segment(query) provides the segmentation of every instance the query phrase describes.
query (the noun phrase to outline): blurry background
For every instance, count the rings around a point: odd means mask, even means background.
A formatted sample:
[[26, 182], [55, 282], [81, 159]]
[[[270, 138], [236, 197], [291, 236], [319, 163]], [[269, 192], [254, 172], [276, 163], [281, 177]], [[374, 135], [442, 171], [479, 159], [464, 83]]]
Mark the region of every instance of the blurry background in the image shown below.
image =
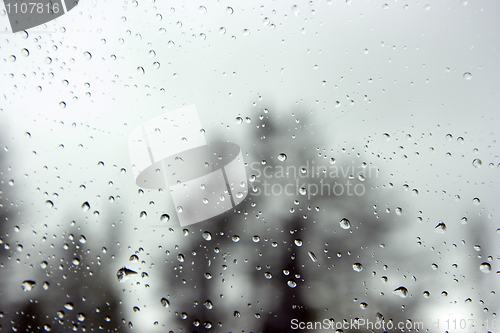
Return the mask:
[[[265, 1], [144, 1], [81, 1], [77, 8], [56, 20], [24, 32], [12, 34], [6, 12], [0, 4], [0, 274], [0, 326], [3, 331], [141, 331], [292, 332], [290, 321], [354, 320], [422, 322], [430, 332], [459, 331], [462, 318], [468, 323], [463, 332], [497, 332], [500, 225], [497, 214], [499, 169], [498, 120], [500, 3], [489, 1]], [[208, 140], [236, 142], [243, 150], [251, 194], [236, 210], [185, 228], [180, 227], [168, 189], [148, 190], [138, 188], [132, 175], [127, 143], [130, 132], [146, 120], [191, 103], [196, 105]], [[360, 184], [363, 195], [313, 195], [310, 184], [320, 185], [321, 179], [330, 185]], [[264, 180], [278, 189], [292, 183], [294, 194], [264, 193]], [[275, 171], [288, 168], [298, 174], [276, 175]], [[317, 166], [340, 172], [328, 177]]]

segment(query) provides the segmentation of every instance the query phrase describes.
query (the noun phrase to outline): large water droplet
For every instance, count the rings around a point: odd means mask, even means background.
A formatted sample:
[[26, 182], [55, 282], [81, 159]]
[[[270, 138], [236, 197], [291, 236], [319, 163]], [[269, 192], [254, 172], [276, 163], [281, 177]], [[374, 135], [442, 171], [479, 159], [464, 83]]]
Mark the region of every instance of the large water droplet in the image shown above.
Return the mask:
[[482, 161], [479, 159], [474, 159], [472, 163], [474, 167], [479, 168], [482, 166]]
[[401, 286], [397, 288], [392, 292], [395, 294], [401, 297], [402, 298], [406, 298], [408, 294], [408, 291], [406, 287], [402, 286]]
[[353, 270], [356, 272], [361, 272], [363, 269], [363, 267], [361, 263], [354, 263], [352, 266]]
[[165, 298], [162, 298], [161, 301], [162, 306], [166, 308], [167, 307], [171, 306], [170, 305], [169, 301]]
[[137, 274], [138, 273], [125, 267], [121, 267], [117, 272], [117, 280], [121, 282], [126, 280], [132, 276]]
[[204, 303], [205, 308], [209, 310], [213, 309], [213, 304], [210, 300], [206, 300]]
[[233, 237], [232, 235], [232, 241], [235, 242], [235, 243], [240, 241], [240, 237], [238, 235], [234, 235]]
[[30, 280], [26, 280], [22, 282], [21, 287], [24, 292], [26, 292], [30, 291], [35, 287], [36, 283], [35, 281]]
[[287, 284], [290, 288], [294, 288], [298, 285], [297, 284], [294, 280], [289, 280], [288, 279]]
[[170, 216], [167, 214], [162, 214], [160, 218], [161, 223], [162, 222], [166, 222], [170, 220]]
[[284, 153], [280, 153], [278, 156], [278, 160], [282, 162], [283, 162], [287, 159], [287, 155]]
[[210, 232], [206, 231], [204, 232], [203, 232], [202, 236], [204, 240], [209, 241], [212, 239], [212, 236]]
[[481, 272], [486, 274], [491, 272], [491, 265], [487, 262], [483, 262], [480, 266], [479, 268]]
[[342, 218], [340, 221], [340, 227], [345, 230], [350, 229], [350, 225], [351, 227], [350, 221], [346, 218]]
[[81, 208], [83, 212], [87, 212], [90, 208], [90, 205], [87, 201], [85, 202], [81, 205]]

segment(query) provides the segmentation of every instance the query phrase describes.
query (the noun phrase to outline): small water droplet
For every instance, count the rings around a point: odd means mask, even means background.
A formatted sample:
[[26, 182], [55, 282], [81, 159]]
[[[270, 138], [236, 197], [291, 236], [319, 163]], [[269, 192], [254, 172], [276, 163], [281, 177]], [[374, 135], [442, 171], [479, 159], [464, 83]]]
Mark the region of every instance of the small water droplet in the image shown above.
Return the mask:
[[298, 239], [294, 240], [294, 242], [297, 247], [301, 247], [303, 244], [303, 243], [301, 239]]
[[463, 78], [467, 81], [471, 80], [472, 78], [472, 74], [470, 72], [466, 72], [463, 74]]
[[473, 202], [475, 205], [479, 205], [481, 202], [482, 201], [478, 198], [474, 198], [473, 201]]
[[74, 307], [73, 304], [74, 303], [69, 302], [64, 304], [64, 308], [70, 311], [72, 311]]
[[272, 279], [273, 276], [272, 275], [270, 272], [265, 272], [264, 275], [266, 279]]
[[482, 161], [479, 159], [474, 159], [472, 163], [474, 167], [479, 168], [482, 166]]
[[291, 10], [293, 14], [297, 17], [300, 13], [300, 10], [297, 5], [295, 5], [291, 7]]
[[87, 51], [86, 50], [83, 54], [85, 60], [90, 60], [92, 57], [91, 53]]
[[443, 222], [438, 223], [435, 227], [435, 229], [436, 233], [440, 233], [442, 234], [446, 232], [447, 227], [445, 223]]
[[238, 235], [234, 235], [233, 237], [232, 235], [232, 241], [236, 243], [240, 241], [240, 237]]
[[231, 7], [227, 7], [226, 12], [227, 14], [232, 15], [234, 13], [234, 9]]
[[308, 253], [309, 257], [313, 262], [317, 262], [318, 260], [316, 256], [313, 252], [309, 251]]
[[139, 66], [138, 68], [137, 66], [137, 72], [140, 76], [141, 75], [145, 74], [145, 69], [143, 67]]
[[425, 298], [429, 298], [430, 296], [430, 292], [428, 291], [424, 291], [423, 294], [424, 299]]
[[160, 218], [160, 221], [163, 222], [168, 222], [170, 220], [170, 216], [167, 214], [162, 214]]
[[180, 262], [184, 262], [185, 260], [184, 255], [182, 254], [178, 254], [177, 256], [177, 260]]
[[207, 8], [204, 6], [199, 6], [198, 11], [200, 14], [206, 14], [207, 12]]
[[141, 211], [140, 213], [140, 217], [141, 219], [145, 219], [147, 216], [147, 215], [146, 211]]
[[289, 280], [288, 279], [287, 284], [290, 288], [294, 288], [298, 285], [297, 284], [294, 280]]

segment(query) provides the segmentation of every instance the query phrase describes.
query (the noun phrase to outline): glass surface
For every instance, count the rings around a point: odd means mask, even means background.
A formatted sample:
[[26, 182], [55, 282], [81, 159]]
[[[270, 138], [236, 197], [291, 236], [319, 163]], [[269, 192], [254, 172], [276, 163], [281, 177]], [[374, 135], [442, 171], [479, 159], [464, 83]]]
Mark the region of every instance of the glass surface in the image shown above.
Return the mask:
[[0, 331], [107, 332], [312, 332], [499, 332], [500, 224], [498, 213], [500, 158], [499, 138], [500, 44], [499, 2], [474, 0], [432, 1], [146, 1], [87, 1], [46, 23], [13, 34], [5, 2], [0, 7]]

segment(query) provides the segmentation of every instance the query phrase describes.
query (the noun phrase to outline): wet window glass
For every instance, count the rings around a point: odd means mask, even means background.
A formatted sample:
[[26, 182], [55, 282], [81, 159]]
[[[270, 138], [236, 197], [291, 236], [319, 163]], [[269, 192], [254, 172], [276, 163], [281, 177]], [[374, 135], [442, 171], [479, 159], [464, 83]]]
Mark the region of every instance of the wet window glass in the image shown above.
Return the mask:
[[498, 2], [474, 0], [432, 1], [228, 1], [28, 1], [6, 0], [0, 4], [0, 321], [0, 332], [128, 332], [319, 332], [498, 332], [500, 328], [498, 293], [500, 278], [500, 225], [498, 211], [500, 161], [498, 108], [500, 86]]

